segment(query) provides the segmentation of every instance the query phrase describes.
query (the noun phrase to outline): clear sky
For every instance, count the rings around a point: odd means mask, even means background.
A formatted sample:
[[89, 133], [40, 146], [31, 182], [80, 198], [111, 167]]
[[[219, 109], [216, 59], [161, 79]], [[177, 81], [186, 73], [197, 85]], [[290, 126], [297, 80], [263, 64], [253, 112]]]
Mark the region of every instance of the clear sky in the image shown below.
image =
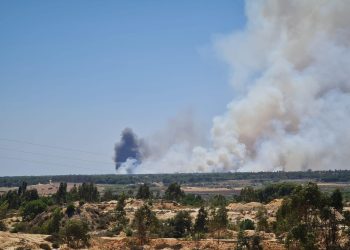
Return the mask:
[[[167, 120], [183, 110], [191, 109], [208, 130], [213, 116], [223, 113], [233, 93], [228, 83], [228, 69], [215, 55], [213, 48], [213, 38], [217, 35], [226, 34], [243, 27], [245, 22], [243, 1], [236, 0], [204, 1], [26, 1], [7, 0], [0, 3], [0, 175], [32, 175], [94, 173], [114, 173], [113, 148], [123, 128], [130, 127], [141, 136], [150, 134], [165, 124]], [[65, 151], [51, 146], [64, 147]], [[84, 153], [76, 150], [88, 151], [92, 153]]]

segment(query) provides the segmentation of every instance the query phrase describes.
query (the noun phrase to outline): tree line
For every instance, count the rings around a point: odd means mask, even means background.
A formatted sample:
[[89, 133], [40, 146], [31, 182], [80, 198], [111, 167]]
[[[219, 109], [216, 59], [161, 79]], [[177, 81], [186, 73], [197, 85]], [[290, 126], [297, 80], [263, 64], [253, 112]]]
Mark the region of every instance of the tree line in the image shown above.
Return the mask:
[[226, 173], [213, 173], [171, 174], [142, 174], [138, 175], [134, 174], [128, 175], [117, 175], [113, 174], [105, 175], [67, 175], [45, 176], [6, 176], [0, 177], [0, 186], [9, 187], [18, 187], [23, 181], [31, 185], [41, 183], [49, 183], [50, 180], [54, 182], [88, 183], [92, 182], [98, 184], [119, 184], [123, 185], [128, 184], [132, 184], [157, 182], [161, 182], [167, 185], [176, 182], [181, 184], [192, 183], [190, 184], [201, 183], [213, 183], [228, 180], [252, 180], [264, 182], [265, 181], [271, 182], [283, 180], [288, 180], [307, 179], [319, 182], [350, 182], [350, 170], [339, 170], [317, 171], [313, 171], [305, 171], [287, 172], [283, 171], [275, 172], [248, 172]]

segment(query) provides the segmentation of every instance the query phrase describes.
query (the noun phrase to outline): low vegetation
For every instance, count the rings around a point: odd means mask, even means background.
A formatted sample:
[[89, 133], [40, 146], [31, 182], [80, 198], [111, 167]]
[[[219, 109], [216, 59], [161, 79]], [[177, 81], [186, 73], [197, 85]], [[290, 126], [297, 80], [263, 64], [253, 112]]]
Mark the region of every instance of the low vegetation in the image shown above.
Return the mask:
[[[148, 244], [153, 244], [152, 240], [170, 238], [203, 244], [203, 239], [214, 239], [216, 249], [228, 242], [234, 245], [233, 249], [269, 249], [267, 237], [274, 243], [285, 249], [337, 249], [341, 250], [350, 249], [350, 211], [344, 208], [344, 194], [338, 189], [328, 192], [322, 192], [316, 184], [311, 182], [304, 184], [282, 183], [268, 184], [260, 188], [246, 187], [242, 188], [239, 194], [229, 197], [217, 194], [207, 198], [195, 194], [185, 193], [178, 182], [170, 183], [163, 192], [155, 194], [149, 183], [139, 183], [135, 197], [130, 192], [116, 193], [109, 188], [101, 195], [94, 183], [83, 183], [72, 187], [68, 190], [66, 183], [60, 183], [56, 193], [48, 197], [40, 196], [35, 189], [29, 189], [24, 181], [17, 189], [9, 190], [0, 197], [0, 231], [7, 231], [51, 235], [49, 239], [51, 243], [43, 249], [65, 246], [72, 248], [89, 247], [94, 237], [103, 236], [118, 236], [131, 240], [126, 242], [131, 248]], [[19, 218], [11, 224], [4, 222], [13, 217]]]

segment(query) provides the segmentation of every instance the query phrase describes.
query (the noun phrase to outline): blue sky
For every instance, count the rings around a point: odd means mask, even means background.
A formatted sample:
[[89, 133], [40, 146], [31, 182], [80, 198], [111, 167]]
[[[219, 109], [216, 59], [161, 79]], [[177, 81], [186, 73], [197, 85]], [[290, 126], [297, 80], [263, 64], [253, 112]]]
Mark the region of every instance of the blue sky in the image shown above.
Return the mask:
[[[191, 109], [204, 127], [209, 128], [213, 116], [223, 113], [227, 104], [234, 94], [228, 83], [228, 71], [225, 64], [216, 57], [213, 48], [213, 39], [216, 35], [229, 33], [243, 27], [245, 22], [243, 1], [224, 0], [216, 1], [11, 1], [0, 1], [0, 175], [61, 174], [92, 173], [114, 173], [114, 166], [112, 160], [114, 143], [118, 140], [122, 129], [129, 126], [141, 136], [146, 136], [162, 127], [168, 119], [185, 110]], [[32, 143], [89, 151], [100, 155], [87, 154], [72, 150], [62, 150], [36, 145]], [[107, 164], [95, 164], [88, 161], [103, 161]], [[67, 158], [85, 159], [85, 163], [81, 161]], [[3, 139], [19, 140], [20, 143]]]

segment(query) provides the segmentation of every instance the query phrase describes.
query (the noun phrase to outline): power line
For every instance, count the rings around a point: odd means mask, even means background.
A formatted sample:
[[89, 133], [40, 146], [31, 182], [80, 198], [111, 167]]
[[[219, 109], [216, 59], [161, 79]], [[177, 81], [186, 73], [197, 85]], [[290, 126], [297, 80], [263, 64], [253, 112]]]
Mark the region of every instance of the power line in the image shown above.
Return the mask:
[[101, 171], [101, 169], [98, 170], [98, 169], [89, 168], [76, 166], [63, 164], [50, 162], [27, 159], [12, 157], [0, 156], [0, 159], [16, 160], [26, 162], [32, 163], [47, 164], [51, 165], [62, 166], [72, 168], [89, 169], [87, 170]]
[[74, 160], [87, 162], [95, 164], [109, 164], [109, 165], [114, 162], [101, 161], [98, 161], [85, 159], [70, 157], [63, 156], [50, 154], [46, 154], [37, 152], [34, 152], [17, 149], [13, 149], [0, 147], [0, 150], [7, 151], [17, 152], [30, 154], [43, 156], [52, 157], [56, 157], [62, 159]]
[[96, 155], [106, 157], [108, 156], [99, 153], [88, 151], [77, 149], [65, 147], [57, 146], [53, 145], [41, 144], [25, 141], [14, 139], [4, 138], [0, 138], [1, 141], [5, 141], [17, 143], [21, 143], [31, 145], [42, 147], [57, 149], [67, 151], [74, 151], [83, 153], [88, 154]]

